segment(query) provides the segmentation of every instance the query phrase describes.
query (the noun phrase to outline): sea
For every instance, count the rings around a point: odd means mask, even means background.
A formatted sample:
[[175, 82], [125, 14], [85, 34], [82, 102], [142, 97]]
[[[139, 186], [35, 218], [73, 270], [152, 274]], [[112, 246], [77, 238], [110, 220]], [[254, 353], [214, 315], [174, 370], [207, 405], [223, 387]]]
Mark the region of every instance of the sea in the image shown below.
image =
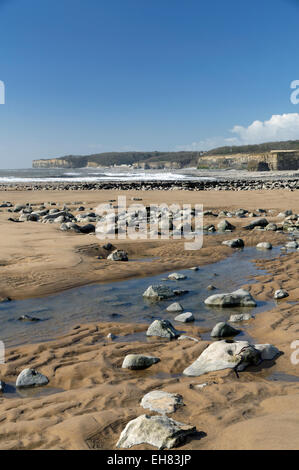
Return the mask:
[[0, 184], [6, 183], [55, 182], [90, 182], [113, 181], [173, 181], [184, 180], [188, 181], [193, 180], [216, 180], [211, 175], [203, 174], [203, 172], [194, 168], [187, 168], [179, 170], [143, 170], [133, 169], [126, 167], [118, 167], [110, 168], [89, 168], [67, 169], [54, 168], [48, 169], [37, 169], [33, 168], [25, 169], [0, 170]]

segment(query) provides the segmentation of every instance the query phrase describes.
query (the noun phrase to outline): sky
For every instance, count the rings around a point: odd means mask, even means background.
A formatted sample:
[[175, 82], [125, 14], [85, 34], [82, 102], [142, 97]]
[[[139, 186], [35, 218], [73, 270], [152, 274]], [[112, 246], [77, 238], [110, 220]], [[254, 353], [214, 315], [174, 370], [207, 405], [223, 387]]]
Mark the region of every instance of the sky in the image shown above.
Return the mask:
[[233, 145], [278, 140], [299, 139], [299, 94], [299, 0], [226, 0], [0, 0], [0, 98], [5, 93], [5, 103], [0, 105], [0, 168], [30, 168], [33, 159], [114, 151], [145, 150], [204, 150], [222, 145]]

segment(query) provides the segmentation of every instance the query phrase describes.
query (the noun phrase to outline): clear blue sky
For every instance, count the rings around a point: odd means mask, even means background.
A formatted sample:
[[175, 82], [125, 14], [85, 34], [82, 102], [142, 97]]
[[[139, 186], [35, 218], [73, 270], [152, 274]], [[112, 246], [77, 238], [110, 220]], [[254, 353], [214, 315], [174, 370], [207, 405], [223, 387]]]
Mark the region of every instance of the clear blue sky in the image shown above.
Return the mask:
[[[68, 154], [86, 154], [118, 150], [167, 150], [208, 148], [228, 142], [241, 143], [282, 138], [299, 138], [299, 107], [290, 102], [290, 82], [299, 78], [299, 1], [293, 0], [215, 0], [0, 0], [0, 78], [6, 85], [6, 103], [0, 106], [0, 168], [30, 167], [32, 159], [53, 157]], [[232, 131], [233, 126], [241, 126]]]

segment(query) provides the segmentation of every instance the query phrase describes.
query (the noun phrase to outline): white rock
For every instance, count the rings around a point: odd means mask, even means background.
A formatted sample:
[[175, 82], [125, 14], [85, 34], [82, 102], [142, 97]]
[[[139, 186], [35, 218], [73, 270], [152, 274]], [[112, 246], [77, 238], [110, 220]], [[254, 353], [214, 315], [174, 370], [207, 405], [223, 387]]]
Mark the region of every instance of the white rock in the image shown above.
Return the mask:
[[184, 375], [191, 376], [199, 376], [208, 372], [230, 368], [232, 369], [237, 367], [242, 362], [241, 366], [239, 370], [243, 369], [250, 363], [258, 362], [259, 356], [259, 352], [251, 345], [246, 341], [241, 341], [231, 342], [223, 340], [212, 343], [208, 346], [193, 363], [183, 371]]
[[280, 299], [288, 297], [289, 295], [287, 291], [283, 289], [278, 289], [280, 290], [276, 290], [274, 294], [274, 298], [276, 299]]
[[180, 314], [175, 317], [175, 321], [186, 323], [187, 322], [191, 322], [195, 320], [195, 319], [192, 313], [191, 312], [188, 312]]
[[186, 279], [186, 276], [179, 273], [173, 273], [171, 274], [167, 277], [171, 280], [182, 280]]
[[245, 314], [232, 314], [229, 319], [230, 322], [236, 322], [247, 321], [253, 318], [254, 318], [251, 314], [247, 313], [243, 313]]
[[257, 249], [262, 250], [268, 250], [272, 249], [272, 244], [269, 242], [261, 242], [256, 245], [256, 247]]
[[130, 448], [133, 446], [143, 444], [149, 444], [161, 450], [165, 448], [169, 449], [183, 443], [186, 437], [196, 432], [196, 427], [177, 422], [166, 416], [154, 416], [142, 415], [128, 423], [122, 432], [118, 441], [115, 447], [122, 448]]
[[159, 390], [155, 390], [146, 394], [142, 399], [140, 405], [145, 409], [149, 409], [156, 412], [166, 414], [175, 412], [177, 408], [184, 405], [182, 396], [178, 394], [169, 393], [164, 391]]
[[261, 352], [261, 359], [264, 360], [271, 360], [275, 358], [280, 352], [276, 347], [270, 344], [257, 344], [254, 348]]
[[45, 385], [49, 383], [49, 379], [45, 376], [37, 371], [36, 370], [27, 368], [22, 371], [17, 378], [16, 383], [16, 387], [20, 387], [18, 388], [25, 387], [23, 388], [28, 387], [40, 386]]
[[174, 302], [165, 309], [169, 312], [182, 312], [183, 310], [183, 309], [182, 305], [178, 302]]

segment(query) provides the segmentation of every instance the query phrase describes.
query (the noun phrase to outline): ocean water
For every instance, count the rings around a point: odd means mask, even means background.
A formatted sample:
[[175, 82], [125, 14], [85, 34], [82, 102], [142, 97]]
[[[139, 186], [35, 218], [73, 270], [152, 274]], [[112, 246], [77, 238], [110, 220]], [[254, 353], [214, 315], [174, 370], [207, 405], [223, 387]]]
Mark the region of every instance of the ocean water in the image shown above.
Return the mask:
[[118, 167], [116, 168], [90, 168], [68, 169], [28, 169], [0, 170], [0, 183], [26, 183], [35, 182], [39, 183], [56, 182], [89, 182], [112, 181], [166, 181], [214, 180], [215, 178], [201, 174], [198, 170], [192, 168], [179, 170], [137, 170], [126, 167]]

